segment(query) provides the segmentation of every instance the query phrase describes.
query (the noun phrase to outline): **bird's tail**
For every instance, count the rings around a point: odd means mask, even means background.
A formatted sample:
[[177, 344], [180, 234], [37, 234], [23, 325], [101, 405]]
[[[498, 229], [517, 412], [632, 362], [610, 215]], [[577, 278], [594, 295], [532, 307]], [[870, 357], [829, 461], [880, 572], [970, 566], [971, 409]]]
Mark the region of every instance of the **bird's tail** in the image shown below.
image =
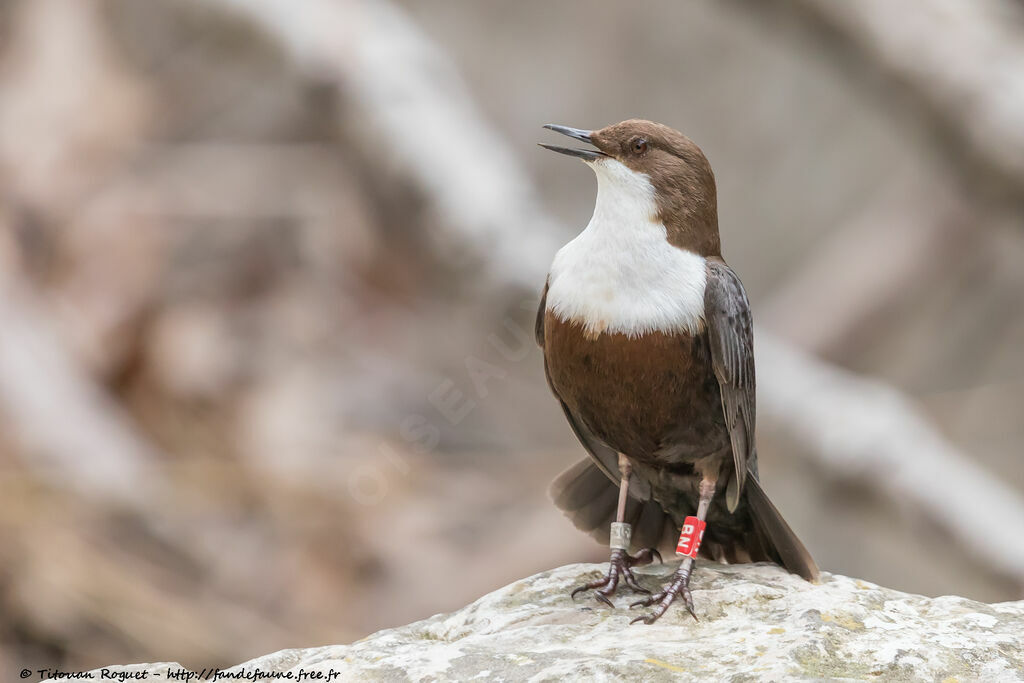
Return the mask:
[[[587, 533], [604, 545], [608, 545], [610, 525], [616, 518], [619, 485], [602, 472], [591, 459], [587, 458], [578, 462], [559, 475], [551, 484], [549, 492], [554, 502], [578, 529]], [[625, 520], [632, 525], [631, 553], [644, 548], [655, 548], [667, 557], [674, 551], [677, 529], [670, 518], [655, 500], [640, 501], [630, 497], [627, 503]]]
[[[814, 560], [765, 493], [755, 474], [751, 473], [746, 478], [744, 492], [753, 526], [747, 533], [718, 535], [709, 530], [712, 536], [701, 550], [702, 555], [718, 561], [771, 561], [809, 581], [818, 582], [819, 570]], [[618, 497], [618, 483], [614, 482], [588, 458], [578, 462], [559, 475], [551, 484], [550, 494], [557, 507], [561, 509], [577, 528], [604, 544], [608, 544], [610, 523], [614, 521]], [[679, 528], [656, 500], [639, 501], [630, 497], [626, 510], [626, 520], [633, 525], [631, 553], [643, 548], [656, 548], [668, 558], [674, 551]]]
[[765, 551], [767, 558], [782, 566], [790, 572], [798, 575], [811, 582], [817, 582], [819, 578], [819, 570], [811, 555], [770, 500], [756, 477], [751, 475], [746, 478], [744, 489], [754, 524], [754, 542]]

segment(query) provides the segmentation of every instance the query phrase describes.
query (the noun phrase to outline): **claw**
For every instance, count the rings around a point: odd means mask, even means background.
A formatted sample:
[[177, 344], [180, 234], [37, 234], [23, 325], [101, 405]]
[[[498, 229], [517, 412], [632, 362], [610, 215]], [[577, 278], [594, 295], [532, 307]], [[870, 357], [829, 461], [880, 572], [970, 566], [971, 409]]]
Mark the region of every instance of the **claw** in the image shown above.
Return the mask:
[[603, 587], [608, 583], [610, 577], [607, 577], [585, 584], [574, 589], [571, 593], [570, 597], [574, 600], [577, 594], [585, 591]]
[[634, 558], [621, 550], [613, 551], [610, 559], [608, 572], [605, 577], [583, 585], [573, 589], [569, 597], [574, 600], [577, 594], [590, 590], [595, 590], [595, 599], [604, 604], [614, 607], [610, 599], [618, 586], [620, 579], [634, 591], [650, 594], [650, 591], [640, 586], [631, 568], [636, 565], [649, 563], [652, 557], [657, 556], [660, 562], [660, 556], [655, 549], [643, 549]]
[[694, 609], [694, 605], [691, 593], [687, 586], [687, 588], [684, 588], [683, 594], [685, 606], [690, 615], [694, 618], [695, 621], [699, 621]]
[[624, 574], [624, 578], [627, 585], [636, 592], [647, 594], [649, 595], [651, 591], [639, 585], [632, 571], [627, 570]]
[[656, 605], [653, 611], [649, 614], [639, 616], [631, 620], [630, 624], [641, 622], [650, 625], [660, 618], [677, 598], [681, 596], [687, 610], [694, 619], [699, 622], [695, 612], [691, 591], [688, 586], [690, 575], [690, 570], [686, 569], [685, 573], [676, 577], [665, 589], [656, 594], [634, 602], [630, 605], [630, 609], [637, 607], [650, 607]]
[[652, 613], [647, 615], [642, 615], [631, 620], [630, 624], [640, 621], [648, 625], [652, 624], [661, 617], [679, 594], [682, 594], [685, 606], [687, 610], [694, 620], [700, 622], [695, 613], [691, 594], [688, 587], [683, 586], [679, 593], [669, 592], [665, 591], [657, 596], [633, 603], [630, 607], [641, 605], [645, 607], [652, 605], [657, 601], [658, 605]]
[[651, 595], [647, 598], [643, 598], [630, 604], [629, 609], [636, 607], [648, 607], [652, 605], [658, 601], [663, 594], [660, 593], [656, 595]]

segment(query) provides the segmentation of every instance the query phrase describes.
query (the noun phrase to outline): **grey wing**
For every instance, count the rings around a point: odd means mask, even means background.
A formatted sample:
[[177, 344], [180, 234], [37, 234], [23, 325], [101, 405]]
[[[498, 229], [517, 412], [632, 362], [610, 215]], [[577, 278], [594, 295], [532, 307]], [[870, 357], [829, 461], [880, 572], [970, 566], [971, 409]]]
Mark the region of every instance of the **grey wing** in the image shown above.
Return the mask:
[[535, 326], [535, 339], [538, 346], [544, 349], [544, 323], [546, 311], [546, 297], [548, 292], [549, 284], [546, 280], [540, 300], [539, 307], [536, 315]]
[[[544, 365], [545, 375], [549, 388], [558, 400], [573, 432], [590, 456], [597, 468], [617, 485], [620, 480], [617, 451], [607, 445], [597, 437], [579, 420], [575, 417], [569, 407], [562, 399], [551, 381], [545, 356]], [[544, 333], [544, 325], [546, 309], [546, 295], [549, 287], [546, 282], [541, 299], [535, 323], [535, 335], [538, 345], [543, 349], [545, 344]], [[648, 483], [639, 479], [634, 475], [630, 480], [630, 495], [640, 500], [647, 500], [650, 495], [650, 488]]]
[[752, 319], [746, 293], [737, 275], [724, 262], [708, 261], [705, 297], [705, 315], [713, 367], [720, 389], [723, 410], [730, 436], [734, 460], [735, 471], [728, 484], [725, 498], [730, 512], [735, 510], [744, 487], [748, 466], [756, 467], [755, 424], [755, 380]]

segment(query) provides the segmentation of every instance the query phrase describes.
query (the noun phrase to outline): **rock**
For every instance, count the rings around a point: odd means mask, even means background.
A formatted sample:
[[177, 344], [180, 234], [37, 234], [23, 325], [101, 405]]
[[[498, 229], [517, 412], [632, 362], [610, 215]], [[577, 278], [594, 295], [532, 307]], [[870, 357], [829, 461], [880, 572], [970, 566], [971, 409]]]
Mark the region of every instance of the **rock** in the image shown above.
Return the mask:
[[[322, 672], [322, 681], [519, 680], [536, 681], [626, 679], [660, 680], [697, 679], [743, 681], [810, 679], [921, 680], [937, 681], [972, 680], [1001, 681], [1024, 680], [1024, 602], [985, 604], [953, 596], [930, 598], [895, 591], [843, 576], [824, 574], [820, 585], [812, 585], [772, 565], [725, 566], [700, 562], [691, 584], [699, 622], [677, 604], [655, 625], [628, 625], [638, 611], [625, 609], [634, 596], [627, 589], [617, 596], [618, 609], [605, 609], [590, 597], [569, 598], [570, 588], [603, 574], [604, 565], [578, 564], [544, 572], [508, 585], [455, 612], [379, 632], [352, 644], [277, 652], [226, 671], [237, 676], [292, 672], [292, 680], [299, 680], [299, 672]], [[653, 589], [674, 570], [674, 565], [645, 568], [640, 582]], [[129, 667], [123, 671], [174, 672], [180, 666], [163, 664]]]

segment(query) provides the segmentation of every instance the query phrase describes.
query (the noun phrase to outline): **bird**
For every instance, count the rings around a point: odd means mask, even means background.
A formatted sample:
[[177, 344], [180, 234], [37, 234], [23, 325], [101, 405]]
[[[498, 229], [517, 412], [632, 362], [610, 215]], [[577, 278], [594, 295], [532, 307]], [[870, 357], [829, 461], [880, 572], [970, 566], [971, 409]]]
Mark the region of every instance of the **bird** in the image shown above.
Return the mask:
[[[577, 527], [611, 546], [607, 575], [574, 589], [571, 596], [588, 591], [609, 607], [620, 582], [645, 596], [629, 606], [653, 609], [629, 622], [653, 624], [680, 596], [690, 614], [697, 619], [689, 584], [697, 556], [727, 563], [770, 561], [814, 583], [820, 569], [767, 495], [758, 477], [755, 431], [755, 376], [752, 317], [747, 295], [739, 277], [721, 256], [715, 176], [702, 150], [685, 135], [663, 124], [632, 118], [594, 131], [552, 124], [543, 127], [587, 144], [586, 148], [540, 144], [543, 148], [582, 160], [596, 174], [598, 187], [593, 215], [584, 230], [555, 253], [543, 290], [534, 328], [548, 384], [587, 455], [556, 478], [549, 489], [554, 502]], [[639, 585], [632, 567], [663, 559], [660, 552], [674, 548], [683, 561], [663, 589], [654, 593]]]

